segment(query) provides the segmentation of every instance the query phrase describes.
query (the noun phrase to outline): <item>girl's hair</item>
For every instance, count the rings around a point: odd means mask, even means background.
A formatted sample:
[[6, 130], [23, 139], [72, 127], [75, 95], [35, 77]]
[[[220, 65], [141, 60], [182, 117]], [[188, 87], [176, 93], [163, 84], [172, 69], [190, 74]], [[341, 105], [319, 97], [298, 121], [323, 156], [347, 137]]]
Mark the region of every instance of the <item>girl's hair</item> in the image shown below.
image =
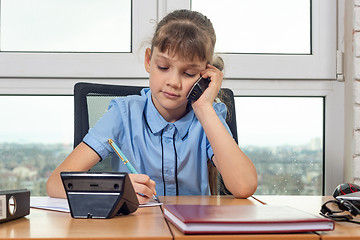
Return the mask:
[[151, 43], [151, 47], [152, 53], [155, 46], [163, 53], [167, 51], [170, 54], [176, 55], [183, 59], [190, 60], [197, 58], [201, 61], [206, 61], [211, 64], [216, 65], [221, 71], [223, 68], [223, 61], [218, 57], [215, 61], [213, 58], [214, 52], [214, 48], [216, 41], [216, 35], [211, 21], [205, 16], [199, 12], [183, 9], [181, 10], [176, 10], [170, 13], [159, 22], [157, 26]]

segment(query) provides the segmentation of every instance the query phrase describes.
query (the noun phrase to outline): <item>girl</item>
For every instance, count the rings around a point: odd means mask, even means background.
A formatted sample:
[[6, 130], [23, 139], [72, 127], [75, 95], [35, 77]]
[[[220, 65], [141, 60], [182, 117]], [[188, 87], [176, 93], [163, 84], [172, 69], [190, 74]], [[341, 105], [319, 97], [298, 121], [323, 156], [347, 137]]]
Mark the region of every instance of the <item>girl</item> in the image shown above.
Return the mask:
[[[257, 185], [257, 177], [256, 170], [252, 162], [241, 150], [233, 139], [225, 122], [226, 108], [223, 103], [214, 103], [223, 79], [221, 59], [213, 60], [216, 37], [212, 24], [208, 18], [198, 12], [187, 10], [178, 10], [169, 14], [158, 24], [151, 43], [151, 48], [145, 50], [145, 68], [149, 75], [149, 89], [143, 89], [140, 96], [129, 96], [112, 100], [107, 112], [89, 132], [83, 140], [64, 161], [54, 171], [49, 178], [47, 184], [47, 193], [53, 197], [66, 197], [59, 174], [62, 171], [87, 171], [98, 162], [107, 157], [113, 150], [106, 140], [110, 138], [114, 140], [140, 174], [129, 174], [140, 203], [145, 203], [154, 195], [210, 195], [207, 166], [207, 160], [210, 159], [222, 175], [226, 187], [236, 198], [247, 198], [255, 192]], [[200, 76], [211, 79], [209, 86], [197, 101], [189, 103], [187, 96], [191, 88]], [[118, 164], [114, 171], [129, 172], [124, 164]]]

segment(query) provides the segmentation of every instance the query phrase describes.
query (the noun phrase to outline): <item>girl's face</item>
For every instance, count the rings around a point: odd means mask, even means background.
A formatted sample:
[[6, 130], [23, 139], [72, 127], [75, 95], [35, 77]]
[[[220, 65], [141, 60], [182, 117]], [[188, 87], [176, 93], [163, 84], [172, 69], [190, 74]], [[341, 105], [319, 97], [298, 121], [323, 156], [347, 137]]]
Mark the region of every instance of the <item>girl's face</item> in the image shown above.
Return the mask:
[[150, 75], [150, 88], [152, 92], [152, 100], [159, 113], [169, 122], [174, 122], [186, 114], [187, 99], [187, 95], [193, 85], [200, 76], [201, 71], [205, 69], [207, 62], [205, 61], [200, 61], [196, 58], [192, 61], [187, 61], [179, 58], [175, 55], [161, 52], [155, 47], [152, 53], [149, 47], [146, 51], [145, 56], [145, 69]]

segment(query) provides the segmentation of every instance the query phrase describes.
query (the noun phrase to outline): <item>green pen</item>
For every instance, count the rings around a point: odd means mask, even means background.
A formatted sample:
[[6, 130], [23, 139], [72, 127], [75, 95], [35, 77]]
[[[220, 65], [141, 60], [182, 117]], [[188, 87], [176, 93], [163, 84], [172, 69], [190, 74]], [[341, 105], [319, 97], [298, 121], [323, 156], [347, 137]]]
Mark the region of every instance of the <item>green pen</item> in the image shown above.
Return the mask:
[[[108, 139], [108, 142], [118, 156], [123, 162], [127, 167], [131, 173], [135, 174], [139, 174], [138, 173], [135, 168], [134, 168], [130, 162], [122, 152], [112, 139]], [[153, 198], [158, 202], [160, 202], [155, 194], [153, 194]], [[144, 196], [146, 196], [140, 193], [138, 193], [139, 195]]]

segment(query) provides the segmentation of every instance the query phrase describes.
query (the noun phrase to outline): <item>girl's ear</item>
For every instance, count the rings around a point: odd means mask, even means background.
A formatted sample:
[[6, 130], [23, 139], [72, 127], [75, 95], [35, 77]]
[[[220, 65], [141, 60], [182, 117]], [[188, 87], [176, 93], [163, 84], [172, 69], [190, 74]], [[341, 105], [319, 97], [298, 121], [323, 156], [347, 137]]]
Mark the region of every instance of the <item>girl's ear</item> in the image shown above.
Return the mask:
[[149, 48], [147, 48], [145, 52], [145, 63], [144, 61], [145, 68], [148, 73], [150, 73], [150, 69], [151, 53], [151, 49]]

